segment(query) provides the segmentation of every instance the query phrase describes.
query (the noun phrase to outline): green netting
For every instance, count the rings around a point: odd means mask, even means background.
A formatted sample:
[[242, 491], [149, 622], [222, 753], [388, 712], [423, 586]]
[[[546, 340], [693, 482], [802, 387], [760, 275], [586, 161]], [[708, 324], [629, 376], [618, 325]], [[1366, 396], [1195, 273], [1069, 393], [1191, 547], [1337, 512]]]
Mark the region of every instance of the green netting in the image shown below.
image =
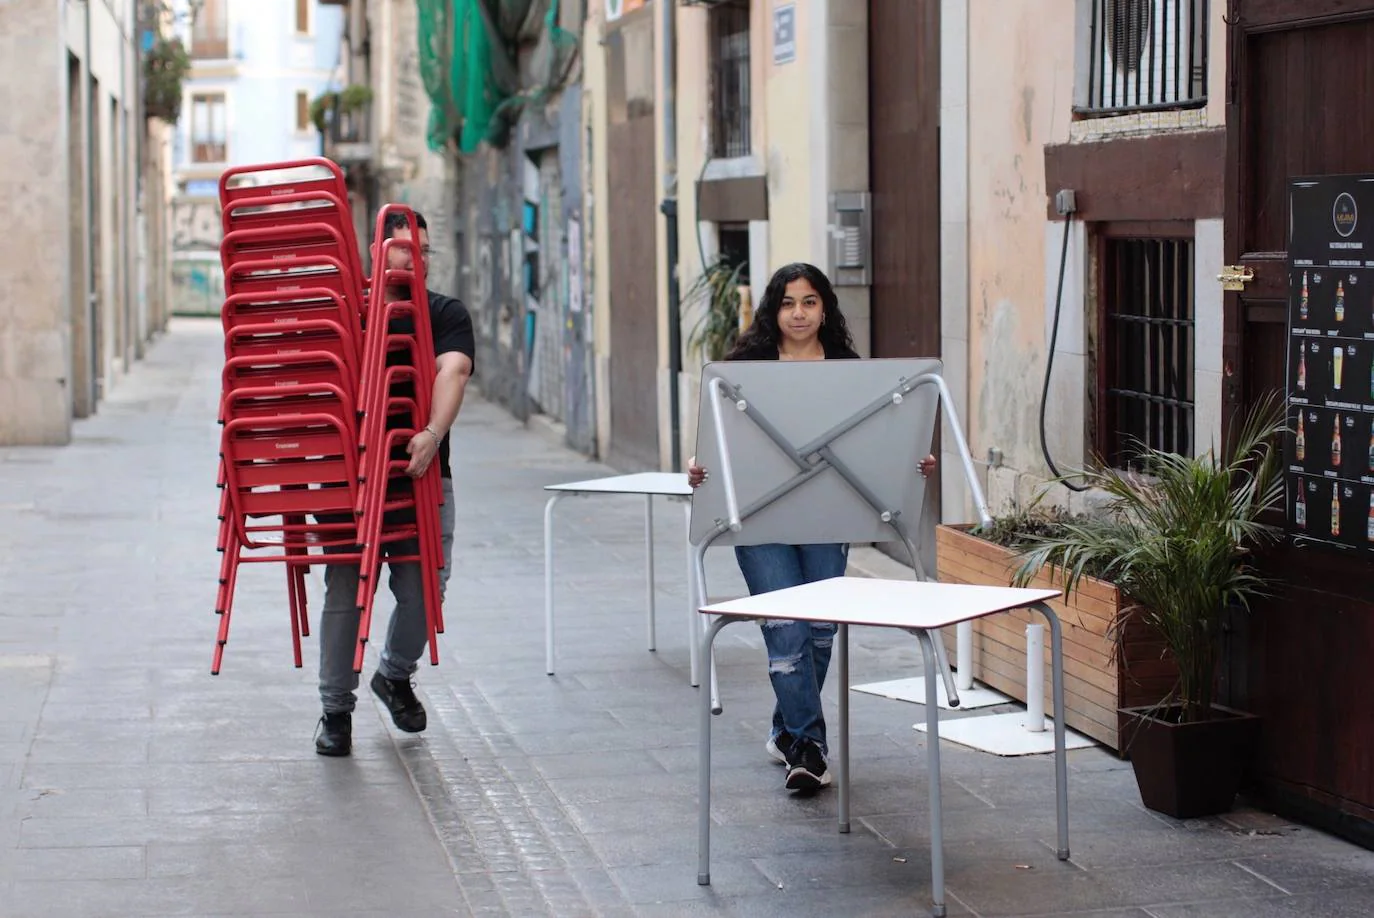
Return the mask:
[[[558, 25], [559, 0], [416, 0], [419, 19], [418, 35], [421, 76], [431, 103], [427, 140], [431, 149], [438, 150], [454, 137], [462, 153], [472, 153], [484, 141], [501, 146], [524, 105], [544, 99], [564, 82], [578, 47], [578, 36]], [[528, 87], [522, 86], [517, 57], [519, 47], [533, 42]]]

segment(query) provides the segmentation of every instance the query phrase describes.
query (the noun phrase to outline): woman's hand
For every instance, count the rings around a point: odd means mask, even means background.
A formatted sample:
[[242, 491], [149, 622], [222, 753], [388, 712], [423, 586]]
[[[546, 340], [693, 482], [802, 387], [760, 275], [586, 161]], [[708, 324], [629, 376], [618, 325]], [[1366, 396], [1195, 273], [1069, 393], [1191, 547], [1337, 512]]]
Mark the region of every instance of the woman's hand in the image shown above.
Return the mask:
[[688, 459], [688, 483], [691, 488], [695, 489], [699, 487], [709, 475], [705, 468], [696, 465], [695, 456]]
[[919, 462], [919, 468], [923, 477], [928, 477], [935, 469], [937, 461], [933, 454], [929, 454]]

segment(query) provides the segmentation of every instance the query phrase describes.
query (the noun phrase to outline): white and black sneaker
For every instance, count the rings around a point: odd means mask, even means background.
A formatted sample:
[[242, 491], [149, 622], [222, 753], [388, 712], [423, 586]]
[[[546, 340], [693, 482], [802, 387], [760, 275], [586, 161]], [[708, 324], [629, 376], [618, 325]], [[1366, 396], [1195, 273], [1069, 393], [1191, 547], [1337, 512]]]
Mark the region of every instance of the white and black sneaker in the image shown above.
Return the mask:
[[832, 778], [822, 753], [816, 744], [808, 740], [798, 740], [793, 743], [789, 755], [788, 771], [785, 783], [786, 788], [804, 795], [814, 793], [832, 783]]
[[786, 730], [782, 730], [776, 737], [770, 737], [765, 746], [767, 754], [780, 765], [789, 766], [788, 754], [794, 742], [794, 738]]

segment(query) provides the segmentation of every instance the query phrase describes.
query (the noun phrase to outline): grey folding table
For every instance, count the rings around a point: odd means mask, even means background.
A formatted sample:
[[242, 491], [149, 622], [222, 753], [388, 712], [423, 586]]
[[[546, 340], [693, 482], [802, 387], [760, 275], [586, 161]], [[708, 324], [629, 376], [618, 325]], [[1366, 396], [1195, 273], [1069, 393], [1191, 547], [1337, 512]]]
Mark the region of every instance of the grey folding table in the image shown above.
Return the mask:
[[[1051, 643], [1058, 843], [1057, 855], [1061, 861], [1069, 858], [1061, 624], [1047, 601], [1059, 596], [1061, 591], [853, 577], [840, 577], [702, 607], [701, 614], [714, 617], [703, 638], [701, 658], [710, 661], [713, 644], [722, 627], [733, 622], [774, 619], [837, 623], [838, 677], [838, 754], [831, 757], [838, 776], [839, 832], [849, 833], [850, 781], [848, 626], [853, 625], [905, 629], [915, 634], [922, 649], [927, 700], [935, 698], [938, 662], [934, 646], [940, 639], [938, 629], [1019, 608], [1031, 608], [1044, 616], [1050, 628]], [[945, 906], [938, 705], [928, 703], [926, 749], [930, 805], [932, 915], [945, 916]], [[703, 690], [700, 703], [699, 818], [698, 883], [709, 885], [711, 728], [712, 700]]]
[[[555, 506], [565, 497], [601, 495], [642, 495], [645, 500], [645, 518], [647, 637], [648, 651], [656, 650], [656, 593], [654, 563], [653, 501], [655, 497], [684, 500], [686, 509], [686, 525], [690, 528], [692, 491], [685, 473], [648, 472], [621, 475], [549, 485], [544, 489], [553, 493], [546, 503], [544, 519], [545, 573], [546, 672], [551, 676], [555, 670], [554, 610], [555, 578], [555, 558], [553, 528]], [[691, 600], [692, 557], [689, 543], [687, 556], [689, 645], [691, 649], [692, 684], [697, 685], [697, 667], [696, 650], [700, 632]]]

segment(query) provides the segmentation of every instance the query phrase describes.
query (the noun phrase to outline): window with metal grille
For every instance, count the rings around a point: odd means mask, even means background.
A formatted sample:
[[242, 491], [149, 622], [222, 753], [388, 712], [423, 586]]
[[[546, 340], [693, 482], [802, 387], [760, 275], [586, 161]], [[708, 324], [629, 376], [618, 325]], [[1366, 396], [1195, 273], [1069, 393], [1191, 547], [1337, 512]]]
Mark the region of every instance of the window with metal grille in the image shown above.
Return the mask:
[[190, 56], [194, 58], [211, 59], [225, 59], [229, 57], [228, 48], [228, 0], [206, 0], [195, 13], [192, 29]]
[[1209, 0], [1078, 0], [1087, 6], [1088, 42], [1086, 68], [1086, 92], [1075, 109], [1081, 114], [1106, 115], [1135, 111], [1202, 107], [1207, 101], [1207, 55]]
[[1192, 456], [1194, 449], [1194, 241], [1190, 238], [1108, 237], [1101, 247], [1101, 340], [1098, 357], [1100, 388], [1097, 447], [1104, 459], [1115, 468], [1131, 468], [1141, 446]]
[[751, 149], [750, 70], [750, 13], [748, 0], [725, 0], [710, 8], [710, 28], [713, 83], [711, 120], [713, 155], [717, 157], [736, 157], [749, 155]]

